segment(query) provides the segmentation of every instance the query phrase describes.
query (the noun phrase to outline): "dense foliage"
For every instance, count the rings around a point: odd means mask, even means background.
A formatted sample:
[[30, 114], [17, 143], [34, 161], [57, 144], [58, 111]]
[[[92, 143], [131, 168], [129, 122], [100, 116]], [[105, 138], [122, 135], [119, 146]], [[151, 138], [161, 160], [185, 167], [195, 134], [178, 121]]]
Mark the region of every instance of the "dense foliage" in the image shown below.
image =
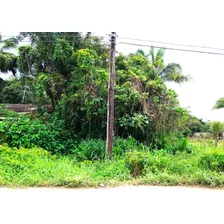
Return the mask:
[[17, 38], [13, 38], [5, 39], [0, 35], [0, 72], [5, 73], [10, 72], [14, 75], [16, 74], [17, 62], [16, 54], [15, 56], [14, 54], [9, 52], [10, 49], [16, 47], [18, 43], [18, 42]]
[[[100, 37], [96, 37], [89, 33], [84, 34], [76, 32], [70, 33], [53, 32], [49, 33], [36, 33], [22, 32], [18, 37], [3, 41], [0, 47], [0, 72], [12, 72], [14, 76], [7, 80], [0, 79], [0, 117], [4, 120], [0, 122], [0, 185], [25, 186], [68, 186], [72, 187], [91, 186], [102, 186], [102, 183], [113, 184], [125, 183], [160, 184], [170, 185], [177, 184], [202, 184], [216, 186], [224, 186], [224, 144], [216, 140], [217, 149], [214, 149], [214, 140], [210, 139], [190, 143], [186, 137], [202, 131], [205, 135], [211, 132], [216, 139], [223, 131], [223, 124], [219, 122], [205, 122], [193, 116], [185, 109], [179, 105], [178, 96], [172, 89], [167, 89], [166, 81], [173, 81], [179, 83], [190, 80], [182, 72], [181, 65], [174, 63], [164, 64], [164, 49], [156, 50], [152, 47], [147, 53], [140, 49], [135, 53], [127, 55], [120, 53], [116, 55], [115, 62], [116, 79], [115, 84], [115, 128], [112, 160], [105, 160], [106, 156], [105, 145], [107, 109], [107, 86], [109, 74], [109, 46], [103, 42]], [[29, 115], [23, 115], [8, 111], [4, 105], [8, 103], [28, 103], [37, 105], [38, 110]], [[24, 38], [30, 39], [32, 44], [18, 47], [18, 56], [8, 53], [8, 49], [16, 46]], [[44, 108], [46, 104], [51, 104], [53, 113], [48, 114]], [[221, 107], [221, 100], [216, 108]]]
[[218, 99], [215, 104], [213, 108], [216, 109], [220, 109], [224, 108], [224, 98], [223, 97], [219, 99]]
[[201, 119], [198, 118], [189, 114], [185, 128], [185, 130], [184, 134], [187, 136], [190, 135], [188, 136], [193, 136], [194, 133], [206, 133], [210, 132], [210, 123], [211, 123], [210, 121], [206, 121], [206, 122]]
[[41, 147], [51, 152], [55, 153], [66, 154], [72, 151], [73, 146], [75, 142], [75, 136], [71, 135], [67, 130], [63, 130], [63, 121], [55, 120], [49, 117], [48, 120], [42, 118], [31, 118], [27, 116], [17, 116], [13, 118], [11, 117], [0, 123], [0, 144], [7, 143], [9, 146], [18, 148], [21, 147], [31, 148], [35, 146]]
[[[78, 139], [83, 138], [105, 138], [106, 129], [107, 92], [109, 47], [102, 42], [101, 38], [92, 36], [91, 33], [84, 34], [80, 33], [55, 33], [20, 33], [18, 40], [22, 40], [28, 37], [31, 41], [31, 45], [24, 46], [20, 46], [18, 51], [17, 64], [20, 77], [9, 80], [0, 83], [3, 87], [0, 92], [0, 103], [32, 103], [38, 105], [40, 109], [44, 104], [51, 104], [54, 111], [54, 119], [58, 119], [62, 130], [66, 130], [72, 135], [76, 135]], [[116, 57], [115, 112], [115, 136], [119, 136], [125, 138], [131, 136], [140, 141], [147, 142], [155, 148], [162, 148], [166, 147], [167, 141], [174, 141], [188, 131], [186, 127], [189, 117], [188, 111], [180, 107], [177, 94], [172, 90], [168, 89], [165, 82], [172, 81], [179, 83], [189, 80], [188, 76], [184, 76], [180, 65], [175, 63], [170, 63], [166, 65], [163, 58], [164, 54], [164, 49], [156, 50], [152, 47], [148, 54], [139, 49], [135, 54], [126, 55], [120, 54]], [[38, 121], [34, 120], [28, 120], [32, 124]], [[42, 146], [36, 138], [36, 145]], [[23, 127], [23, 122], [18, 124]], [[21, 128], [22, 132], [26, 130]]]

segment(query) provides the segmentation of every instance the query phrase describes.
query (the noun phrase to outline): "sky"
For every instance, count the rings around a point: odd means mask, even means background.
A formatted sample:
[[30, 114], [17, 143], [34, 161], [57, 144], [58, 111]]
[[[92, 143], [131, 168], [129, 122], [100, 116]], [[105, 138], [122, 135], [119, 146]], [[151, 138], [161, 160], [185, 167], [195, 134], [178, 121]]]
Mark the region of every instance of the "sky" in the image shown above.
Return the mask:
[[[173, 51], [165, 50], [165, 63], [167, 64], [173, 62], [178, 63], [182, 66], [184, 74], [191, 76], [192, 80], [188, 82], [181, 84], [171, 83], [167, 83], [168, 87], [174, 89], [178, 93], [181, 106], [182, 106], [190, 110], [192, 114], [196, 116], [205, 120], [224, 120], [224, 110], [211, 110], [217, 100], [224, 95], [224, 90], [223, 86], [224, 82], [224, 69], [222, 66], [222, 62], [224, 62], [224, 56], [216, 55], [212, 55], [196, 53], [183, 52], [177, 51]], [[128, 49], [126, 45], [120, 47], [118, 43], [117, 50], [126, 53], [130, 51], [134, 52], [140, 47], [131, 47], [134, 49]], [[149, 47], [147, 48], [143, 48], [145, 52], [149, 52]]]
[[[0, 31], [5, 32], [34, 31], [91, 31], [104, 36], [112, 31], [116, 31], [118, 36], [117, 43], [124, 41], [121, 37], [138, 38], [140, 39], [194, 45], [200, 45], [220, 48], [224, 48], [224, 33], [223, 26], [224, 16], [223, 9], [224, 3], [220, 0], [168, 0], [161, 0], [115, 1], [111, 2], [106, 0], [102, 1], [101, 0], [89, 1], [83, 0], [73, 6], [74, 2], [69, 0], [64, 0], [63, 4], [55, 3], [53, 9], [50, 2], [40, 0], [38, 5], [34, 0], [35, 10], [26, 10], [14, 19], [10, 20], [9, 14], [1, 12], [0, 19], [9, 18], [5, 27], [0, 27]], [[183, 69], [183, 73], [191, 76], [193, 81], [181, 84], [167, 83], [168, 87], [173, 89], [178, 93], [181, 106], [188, 108], [192, 114], [205, 120], [219, 120], [224, 121], [224, 110], [211, 110], [217, 99], [224, 96], [224, 56], [207, 54], [173, 51], [167, 49], [165, 52], [165, 63], [175, 62], [180, 64]], [[116, 48], [118, 52], [129, 53], [134, 52], [140, 47], [118, 44]], [[30, 4], [25, 0], [20, 1], [16, 1], [11, 13], [18, 15], [18, 7]], [[147, 52], [150, 48], [142, 48]]]
[[[167, 64], [173, 62], [178, 63], [182, 66], [184, 74], [191, 76], [192, 80], [190, 82], [186, 82], [182, 84], [171, 83], [167, 83], [168, 87], [174, 89], [178, 93], [181, 106], [182, 106], [190, 110], [192, 114], [204, 120], [219, 120], [224, 121], [224, 110], [214, 110], [212, 109], [217, 99], [224, 96], [224, 87], [223, 89], [224, 81], [224, 56], [216, 55], [205, 54], [184, 52], [177, 51], [173, 51], [165, 50], [165, 63]], [[133, 49], [127, 49], [127, 46], [120, 46], [118, 45], [117, 50], [123, 52], [127, 52], [131, 51], [134, 52], [139, 48], [134, 46]], [[190, 43], [186, 41], [181, 42], [174, 42], [177, 43]], [[145, 51], [148, 52], [150, 48], [144, 48]], [[150, 41], [150, 37], [145, 37], [148, 38]], [[207, 45], [210, 46], [215, 46], [213, 45]]]

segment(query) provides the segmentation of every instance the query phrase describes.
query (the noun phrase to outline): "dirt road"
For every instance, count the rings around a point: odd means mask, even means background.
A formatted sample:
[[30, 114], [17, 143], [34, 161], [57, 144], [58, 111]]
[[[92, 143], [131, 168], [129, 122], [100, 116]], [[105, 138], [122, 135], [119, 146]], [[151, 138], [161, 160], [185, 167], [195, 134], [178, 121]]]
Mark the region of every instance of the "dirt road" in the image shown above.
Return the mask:
[[96, 189], [78, 189], [48, 188], [39, 188], [17, 189], [0, 188], [0, 224], [54, 224], [61, 223], [66, 224], [75, 223], [80, 224], [85, 223], [91, 224], [95, 223], [100, 224], [124, 224], [137, 223], [142, 224], [147, 223], [158, 224], [156, 223], [165, 224], [169, 223], [176, 224], [191, 224], [195, 223], [199, 224], [212, 223], [219, 224], [224, 224], [224, 190], [184, 187], [156, 187], [143, 186], [139, 187], [127, 187]]

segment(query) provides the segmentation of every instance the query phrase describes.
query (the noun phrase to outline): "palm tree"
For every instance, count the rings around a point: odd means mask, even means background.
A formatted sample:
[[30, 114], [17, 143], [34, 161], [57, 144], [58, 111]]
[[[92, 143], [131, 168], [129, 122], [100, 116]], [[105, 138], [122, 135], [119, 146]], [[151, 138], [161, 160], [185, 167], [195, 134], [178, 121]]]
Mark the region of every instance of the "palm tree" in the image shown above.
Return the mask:
[[8, 50], [9, 50], [16, 47], [18, 43], [18, 40], [15, 38], [11, 38], [3, 40], [1, 34], [0, 35], [0, 72], [4, 73], [11, 72], [12, 72], [15, 77], [17, 65], [16, 60], [17, 56], [12, 53], [8, 52]]
[[148, 58], [152, 66], [152, 74], [150, 74], [151, 78], [154, 79], [160, 77], [165, 81], [172, 81], [177, 83], [181, 83], [187, 81], [189, 81], [190, 78], [189, 77], [182, 74], [182, 69], [180, 65], [176, 63], [170, 63], [167, 65], [164, 64], [164, 59], [163, 59], [165, 51], [161, 48], [156, 52], [154, 48], [152, 47], [150, 50], [148, 56], [143, 50], [139, 49], [137, 50], [136, 55], [138, 55], [140, 54]]

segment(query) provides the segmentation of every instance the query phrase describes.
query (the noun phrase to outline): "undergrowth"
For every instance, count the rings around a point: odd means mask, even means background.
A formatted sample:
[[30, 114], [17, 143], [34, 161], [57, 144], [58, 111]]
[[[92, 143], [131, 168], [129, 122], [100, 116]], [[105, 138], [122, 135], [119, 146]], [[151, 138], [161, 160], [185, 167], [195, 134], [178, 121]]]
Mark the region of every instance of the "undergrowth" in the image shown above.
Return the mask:
[[112, 160], [88, 159], [81, 159], [74, 154], [64, 156], [54, 155], [47, 151], [37, 147], [27, 149], [22, 147], [19, 149], [15, 148], [11, 148], [6, 145], [0, 145], [0, 185], [17, 187], [24, 186], [52, 186], [83, 187], [111, 186], [123, 184], [139, 184], [162, 185], [195, 185], [218, 186], [224, 186], [224, 145], [220, 144], [216, 150], [210, 142], [201, 144], [196, 143], [192, 143], [191, 153], [183, 151], [177, 151], [174, 155], [165, 150], [155, 150], [151, 151], [148, 147], [139, 145], [139, 151], [136, 144], [130, 141], [128, 147], [122, 146], [118, 154]]

